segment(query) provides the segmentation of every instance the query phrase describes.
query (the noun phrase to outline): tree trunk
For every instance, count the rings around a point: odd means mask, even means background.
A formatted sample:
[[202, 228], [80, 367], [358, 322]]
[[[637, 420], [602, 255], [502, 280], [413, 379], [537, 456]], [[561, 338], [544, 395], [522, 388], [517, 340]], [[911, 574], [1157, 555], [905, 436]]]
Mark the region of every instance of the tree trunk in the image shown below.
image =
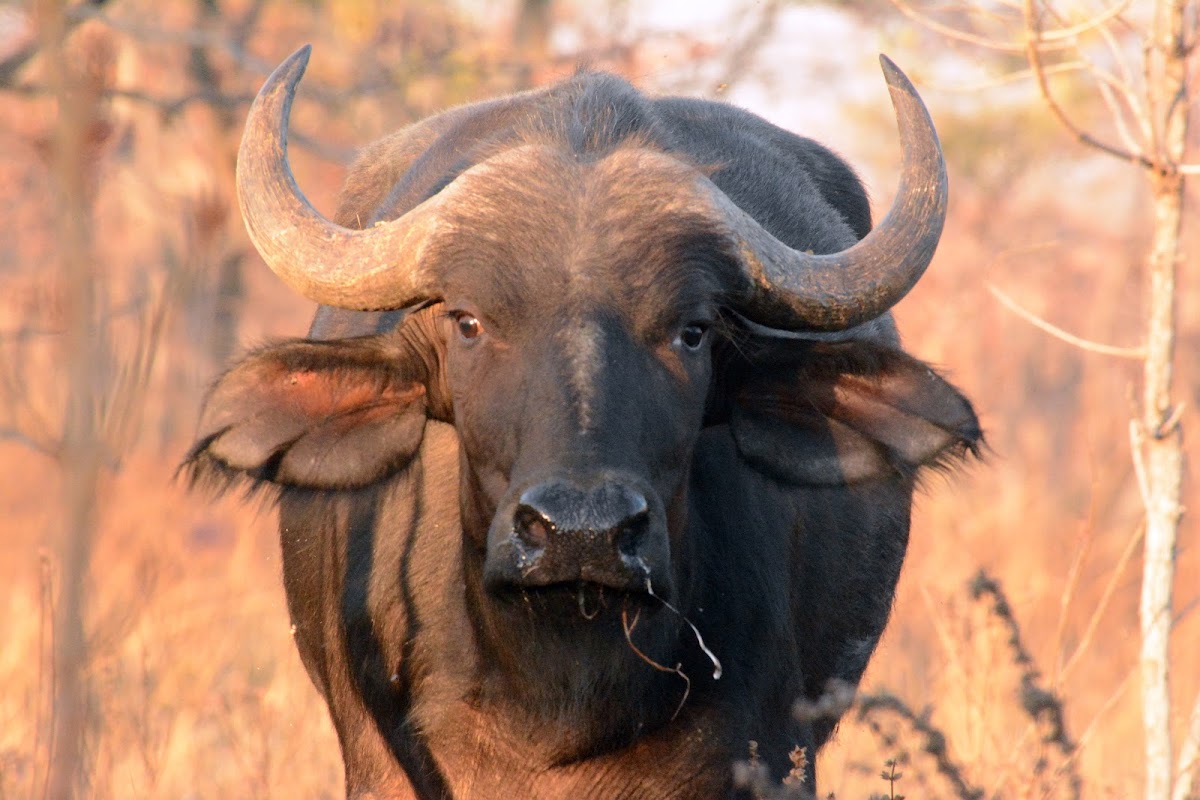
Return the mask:
[[1179, 226], [1183, 197], [1181, 176], [1164, 176], [1155, 181], [1155, 240], [1149, 266], [1150, 313], [1139, 442], [1142, 447], [1146, 481], [1146, 528], [1140, 613], [1142, 643], [1141, 656], [1143, 716], [1146, 752], [1146, 800], [1169, 800], [1171, 793], [1171, 748], [1169, 672], [1169, 641], [1172, 624], [1172, 591], [1175, 567], [1177, 531], [1182, 512], [1180, 504], [1183, 464], [1183, 433], [1171, 401], [1172, 364], [1174, 340], [1174, 296]]
[[96, 112], [95, 92], [72, 73], [63, 51], [65, 28], [62, 3], [46, 0], [37, 7], [48, 80], [55, 93], [58, 116], [52, 144], [51, 175], [56, 191], [56, 224], [61, 265], [61, 284], [68, 314], [61, 358], [67, 378], [68, 396], [63, 418], [61, 459], [63, 518], [57, 544], [59, 573], [53, 637], [53, 700], [46, 796], [55, 800], [86, 796], [91, 762], [87, 744], [91, 715], [91, 693], [87, 675], [88, 645], [85, 627], [86, 590], [96, 517], [96, 495], [104, 451], [98, 419], [99, 400], [106, 388], [104, 359], [96, 328], [96, 287], [91, 248], [91, 189], [87, 160], [89, 131]]
[[1151, 179], [1154, 199], [1154, 236], [1148, 263], [1148, 316], [1141, 413], [1135, 443], [1145, 467], [1146, 532], [1140, 613], [1142, 645], [1140, 654], [1146, 763], [1145, 800], [1170, 800], [1172, 784], [1171, 705], [1169, 677], [1169, 648], [1173, 614], [1172, 598], [1183, 473], [1183, 433], [1176, 404], [1171, 397], [1174, 350], [1176, 275], [1180, 258], [1180, 237], [1185, 180], [1178, 168], [1183, 162], [1186, 143], [1189, 102], [1185, 19], [1187, 0], [1163, 1], [1156, 10], [1152, 47], [1147, 57], [1157, 60], [1150, 84], [1151, 112], [1162, 120]]

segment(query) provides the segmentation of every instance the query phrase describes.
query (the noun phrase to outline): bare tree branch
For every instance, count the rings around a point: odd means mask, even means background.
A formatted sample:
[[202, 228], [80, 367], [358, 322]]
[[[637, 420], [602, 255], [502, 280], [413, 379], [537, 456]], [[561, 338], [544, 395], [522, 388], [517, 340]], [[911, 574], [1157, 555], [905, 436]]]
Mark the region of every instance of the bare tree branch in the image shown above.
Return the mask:
[[[931, 17], [919, 13], [906, 0], [891, 0], [892, 4], [905, 16], [926, 28], [946, 38], [990, 50], [1016, 54], [1024, 52], [1025, 44], [1006, 42], [974, 34], [942, 23]], [[1042, 32], [1040, 40], [1043, 44], [1053, 44], [1050, 50], [1073, 49], [1077, 38], [1085, 34], [1095, 32], [1123, 14], [1131, 4], [1132, 0], [1122, 0], [1109, 8], [1082, 22], [1057, 29]], [[1016, 3], [1001, 4], [1019, 13], [1022, 7]]]
[[933, 18], [919, 13], [905, 0], [890, 0], [895, 7], [905, 16], [929, 30], [942, 36], [947, 39], [967, 44], [987, 50], [1015, 54], [1023, 52], [1025, 48], [1022, 43], [1016, 43], [1004, 42], [975, 34], [944, 24]]
[[[172, 98], [159, 97], [140, 90], [111, 87], [101, 90], [98, 95], [104, 99], [122, 99], [159, 109], [167, 120], [176, 117], [190, 105], [200, 103], [218, 110], [235, 110], [249, 105], [255, 97], [253, 93], [239, 94], [225, 94], [208, 89], [202, 89]], [[342, 164], [349, 163], [357, 152], [355, 148], [339, 146], [322, 141], [302, 131], [289, 130], [289, 141], [326, 160]], [[0, 87], [7, 91], [26, 96], [52, 96], [50, 87], [38, 84], [20, 84], [12, 87]], [[355, 89], [347, 90], [346, 98], [355, 96]]]
[[1129, 359], [1140, 360], [1145, 358], [1146, 352], [1144, 348], [1133, 348], [1108, 345], [1091, 341], [1074, 335], [1044, 320], [1022, 307], [993, 284], [989, 282], [984, 285], [992, 295], [1007, 308], [1040, 329], [1067, 343], [1089, 352]]
[[1188, 726], [1180, 752], [1178, 766], [1176, 770], [1176, 782], [1172, 800], [1187, 800], [1192, 797], [1192, 788], [1197, 772], [1200, 772], [1200, 693], [1198, 693], [1192, 706]]
[[1053, 95], [1048, 84], [1046, 68], [1042, 61], [1044, 41], [1034, 9], [1034, 0], [1023, 0], [1026, 39], [1024, 48], [1027, 59], [1031, 66], [1041, 96], [1053, 115], [1077, 140], [1086, 145], [1100, 150], [1120, 159], [1141, 165], [1148, 168], [1155, 168], [1155, 163], [1141, 153], [1122, 149], [1103, 142], [1082, 129], [1069, 117]]
[[1099, 728], [1099, 724], [1102, 718], [1110, 712], [1122, 698], [1134, 682], [1134, 679], [1138, 672], [1137, 665], [1133, 665], [1128, 670], [1123, 678], [1095, 714], [1082, 733], [1078, 738], [1078, 745], [1082, 749], [1089, 743]]
[[[1138, 142], [1134, 139], [1126, 121], [1126, 114], [1120, 106], [1109, 85], [1103, 81], [1097, 81], [1097, 89], [1102, 99], [1109, 111], [1110, 117], [1114, 122], [1117, 129], [1117, 134], [1130, 152], [1140, 149]], [[1123, 95], [1127, 100], [1127, 95]]]
[[1071, 673], [1086, 652], [1093, 639], [1102, 617], [1118, 587], [1130, 562], [1142, 543], [1144, 535], [1144, 524], [1140, 524], [1134, 534], [1130, 537], [1116, 563], [1110, 572], [1100, 599], [1095, 605], [1086, 627], [1071, 655], [1056, 677], [1056, 686], [1064, 685]]
[[1147, 107], [1142, 103], [1143, 98], [1134, 88], [1134, 71], [1130, 64], [1124, 49], [1113, 33], [1110, 26], [1102, 26], [1097, 32], [1105, 43], [1112, 59], [1121, 73], [1120, 81], [1122, 98], [1127, 106], [1131, 115], [1140, 128], [1143, 142], [1152, 141], [1153, 137]]
[[16, 429], [6, 428], [0, 430], [0, 441], [6, 440], [13, 441], [23, 445], [29, 449], [57, 461], [61, 456], [57, 446], [34, 438], [22, 431]]
[[1042, 32], [1041, 39], [1045, 42], [1055, 42], [1075, 39], [1083, 34], [1095, 32], [1106, 27], [1108, 23], [1115, 19], [1125, 12], [1131, 4], [1131, 0], [1123, 0], [1095, 16], [1076, 25], [1065, 28]]
[[[246, 106], [253, 101], [254, 95], [249, 93], [233, 95], [224, 94], [209, 88], [203, 88], [172, 98], [161, 97], [141, 90], [109, 87], [100, 92], [101, 99], [122, 99], [157, 108], [168, 119], [178, 116], [189, 105], [196, 103], [204, 103], [218, 109], [234, 109], [240, 106]], [[43, 84], [24, 83], [0, 88], [14, 94], [30, 97], [52, 96], [53, 92], [52, 88]]]
[[[242, 35], [233, 37], [209, 30], [193, 28], [172, 30], [145, 24], [110, 14], [103, 9], [86, 6], [79, 6], [72, 10], [71, 19], [75, 21], [92, 20], [143, 43], [176, 45], [188, 47], [201, 47], [220, 52], [233, 60], [240, 68], [263, 77], [269, 74], [275, 65], [271, 60], [257, 57], [245, 50], [244, 45], [250, 33], [242, 30]], [[258, 13], [243, 18], [252, 22], [258, 20]]]

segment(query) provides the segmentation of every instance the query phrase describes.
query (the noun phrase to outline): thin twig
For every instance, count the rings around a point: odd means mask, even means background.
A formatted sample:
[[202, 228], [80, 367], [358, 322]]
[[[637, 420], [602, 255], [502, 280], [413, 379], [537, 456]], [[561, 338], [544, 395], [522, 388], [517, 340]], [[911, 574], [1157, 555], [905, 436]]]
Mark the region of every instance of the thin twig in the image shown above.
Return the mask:
[[[126, 100], [156, 108], [168, 119], [178, 116], [187, 106], [198, 102], [207, 104], [216, 108], [232, 110], [248, 104], [253, 101], [254, 95], [249, 93], [235, 94], [226, 94], [207, 89], [193, 91], [171, 98], [158, 96], [141, 90], [116, 87], [105, 87], [96, 93], [100, 99], [109, 100], [113, 99]], [[55, 90], [48, 85], [37, 83], [19, 83], [12, 85], [0, 85], [3, 90], [20, 96], [31, 97], [52, 96]]]
[[219, 51], [233, 60], [242, 68], [263, 76], [268, 75], [274, 68], [275, 64], [267, 59], [257, 58], [238, 45], [248, 38], [244, 34], [230, 38], [221, 34], [199, 28], [165, 29], [122, 18], [108, 13], [104, 10], [85, 6], [78, 6], [68, 13], [73, 21], [93, 21], [144, 43], [178, 45], [189, 47], [202, 47]]
[[[1056, 627], [1054, 652], [1058, 654], [1059, 660], [1064, 649], [1064, 644], [1070, 611], [1076, 597], [1084, 565], [1091, 551], [1095, 538], [1095, 501], [1093, 492], [1089, 505], [1088, 516], [1082, 527], [1082, 542], [1079, 546], [1068, 570], [1064, 588], [1060, 596], [1060, 608], [1058, 622]], [[1052, 683], [1058, 691], [1061, 687], [1060, 669], [1056, 669]]]
[[[1109, 111], [1109, 115], [1117, 129], [1117, 135], [1130, 151], [1141, 149], [1139, 144], [1134, 138], [1128, 126], [1125, 113], [1113, 94], [1112, 88], [1106, 81], [1097, 81], [1096, 88]], [[1127, 103], [1129, 103], [1128, 97], [1123, 93]], [[1136, 109], [1133, 110], [1136, 116]]]
[[955, 639], [947, 629], [942, 612], [939, 606], [934, 600], [926, 585], [921, 584], [920, 588], [921, 594], [926, 610], [926, 617], [932, 624], [936, 635], [943, 649], [950, 668], [957, 673], [965, 683], [967, 679], [967, 672], [961, 655]]
[[1133, 72], [1124, 50], [1110, 28], [1106, 26], [1099, 29], [1099, 34], [1108, 47], [1111, 60], [1116, 64], [1121, 73], [1120, 84], [1123, 88], [1121, 93], [1132, 117], [1139, 125], [1143, 142], [1154, 141], [1148, 111], [1142, 102], [1144, 98], [1135, 90]]
[[1112, 346], [1087, 340], [1072, 334], [1048, 322], [1022, 307], [992, 283], [988, 282], [984, 285], [992, 295], [1008, 309], [1040, 329], [1063, 341], [1086, 351], [1123, 358], [1139, 360], [1145, 358], [1145, 349], [1140, 347], [1136, 348]]
[[8, 440], [13, 441], [53, 460], [57, 461], [61, 456], [59, 444], [40, 441], [19, 430], [10, 428], [2, 428], [0, 432], [0, 441]]
[[969, 33], [960, 29], [941, 23], [934, 19], [919, 13], [904, 0], [890, 0], [895, 7], [905, 16], [929, 30], [951, 40], [956, 41], [989, 50], [1014, 54], [1021, 53], [1025, 48], [1024, 44], [1004, 42]]
[[8, 342], [23, 343], [30, 340], [44, 337], [61, 336], [64, 334], [64, 330], [57, 328], [40, 328], [25, 325], [15, 330], [0, 330], [0, 342]]
[[1071, 27], [1041, 32], [1041, 38], [1042, 42], [1054, 42], [1077, 38], [1078, 36], [1104, 28], [1108, 23], [1121, 15], [1131, 4], [1131, 0], [1123, 0], [1108, 9], [1085, 21]]
[[[954, 93], [974, 93], [1026, 80], [1033, 77], [1033, 71], [1027, 68], [1009, 71], [993, 77], [971, 83], [961, 83], [947, 84], [936, 81], [929, 81], [926, 83], [936, 90]], [[1087, 62], [1079, 61], [1072, 61], [1059, 63], [1046, 68], [1049, 74], [1067, 74], [1081, 71], [1091, 68]]]
[[32, 753], [35, 767], [31, 770], [31, 781], [36, 787], [38, 775], [37, 762], [41, 749], [41, 740], [44, 728], [49, 727], [46, 731], [46, 771], [42, 778], [41, 792], [37, 795], [31, 788], [30, 797], [40, 796], [44, 800], [48, 794], [49, 764], [53, 748], [54, 716], [50, 708], [55, 692], [54, 594], [53, 577], [53, 566], [50, 554], [43, 549], [39, 554], [40, 602], [37, 703], [37, 715]]
[[[211, 50], [221, 53], [231, 59], [240, 70], [261, 77], [269, 75], [277, 65], [275, 61], [258, 57], [245, 50], [244, 43], [254, 31], [243, 30], [246, 20], [238, 21], [231, 35], [197, 28], [177, 29], [164, 29], [119, 19], [99, 11], [90, 9], [82, 13], [85, 18], [91, 19], [128, 35], [141, 43], [164, 43]], [[392, 89], [391, 82], [385, 72], [375, 72], [368, 75], [356, 87], [342, 88], [326, 85], [319, 82], [305, 83], [304, 96], [327, 105], [343, 104], [348, 98], [372, 95]]]
[[1109, 696], [1078, 738], [1078, 747], [1082, 750], [1086, 746], [1098, 729], [1099, 722], [1107, 713], [1113, 709], [1128, 689], [1134, 678], [1138, 673], [1138, 665], [1134, 664], [1127, 672], [1125, 676]]
[[1187, 730], [1179, 754], [1179, 760], [1176, 772], [1176, 782], [1172, 800], [1188, 800], [1191, 796], [1192, 785], [1197, 773], [1200, 769], [1200, 692], [1198, 692], [1192, 706]]
[[1144, 459], [1145, 435], [1140, 420], [1135, 417], [1129, 421], [1129, 436], [1131, 451], [1131, 455], [1140, 495], [1145, 507], [1149, 507], [1150, 497], [1150, 488]]
[[1092, 613], [1087, 626], [1071, 656], [1059, 672], [1056, 682], [1058, 686], [1063, 685], [1090, 645], [1101, 620], [1132, 557], [1136, 553], [1144, 535], [1144, 521], [1130, 538], [1110, 574], [1100, 599]]
[[1046, 68], [1042, 60], [1044, 40], [1039, 26], [1037, 22], [1032, 0], [1024, 0], [1023, 7], [1026, 35], [1024, 50], [1028, 61], [1032, 68], [1037, 86], [1044, 101], [1055, 118], [1082, 143], [1126, 161], [1138, 164], [1147, 168], [1154, 168], [1156, 164], [1142, 153], [1124, 150], [1099, 140], [1079, 127], [1066, 113], [1050, 91]]
[[667, 667], [653, 660], [637, 647], [632, 640], [632, 633], [640, 617], [641, 609], [637, 610], [632, 623], [628, 621], [627, 610], [624, 606], [621, 613], [623, 629], [628, 646], [643, 661], [658, 671], [677, 674], [684, 680], [685, 684], [684, 692], [675, 711], [671, 717], [672, 721], [678, 716], [690, 694], [691, 682], [687, 674], [682, 671], [682, 664], [678, 662], [674, 668]]
[[[203, 104], [220, 111], [232, 111], [250, 104], [254, 100], [255, 94], [228, 94], [206, 89], [198, 90], [174, 97], [160, 97], [141, 90], [109, 87], [97, 92], [102, 99], [121, 99], [155, 108], [167, 119], [175, 118], [191, 104]], [[319, 157], [335, 163], [345, 164], [352, 160], [357, 151], [353, 148], [341, 147], [324, 142], [293, 128], [289, 133], [289, 141]], [[20, 84], [2, 88], [15, 94], [33, 97], [51, 94], [51, 88], [40, 84]], [[357, 89], [349, 89], [347, 97], [352, 96]]]

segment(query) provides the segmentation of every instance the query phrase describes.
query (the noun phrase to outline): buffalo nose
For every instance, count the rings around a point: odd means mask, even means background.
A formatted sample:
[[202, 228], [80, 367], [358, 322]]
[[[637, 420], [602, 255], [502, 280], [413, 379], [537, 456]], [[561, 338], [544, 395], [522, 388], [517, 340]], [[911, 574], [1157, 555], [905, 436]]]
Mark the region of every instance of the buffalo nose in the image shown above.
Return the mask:
[[634, 556], [642, 533], [648, 525], [649, 513], [647, 500], [641, 492], [622, 484], [605, 483], [588, 490], [564, 481], [550, 481], [533, 486], [520, 495], [514, 517], [514, 530], [527, 544], [542, 548], [557, 540], [560, 546], [572, 547], [566, 542], [576, 542], [585, 549], [615, 547], [626, 555]]

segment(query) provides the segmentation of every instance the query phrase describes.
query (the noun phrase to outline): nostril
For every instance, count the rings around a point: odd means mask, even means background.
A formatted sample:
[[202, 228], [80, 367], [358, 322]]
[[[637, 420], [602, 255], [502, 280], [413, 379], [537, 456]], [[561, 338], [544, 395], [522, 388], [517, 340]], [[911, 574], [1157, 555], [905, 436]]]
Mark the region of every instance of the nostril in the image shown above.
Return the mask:
[[648, 510], [643, 510], [624, 519], [616, 530], [617, 540], [617, 549], [622, 556], [629, 559], [637, 559], [642, 549], [642, 544], [650, 525], [650, 516]]
[[554, 524], [539, 511], [531, 506], [523, 504], [518, 507], [514, 515], [514, 531], [528, 544], [544, 548], [549, 538], [550, 534], [554, 529]]

